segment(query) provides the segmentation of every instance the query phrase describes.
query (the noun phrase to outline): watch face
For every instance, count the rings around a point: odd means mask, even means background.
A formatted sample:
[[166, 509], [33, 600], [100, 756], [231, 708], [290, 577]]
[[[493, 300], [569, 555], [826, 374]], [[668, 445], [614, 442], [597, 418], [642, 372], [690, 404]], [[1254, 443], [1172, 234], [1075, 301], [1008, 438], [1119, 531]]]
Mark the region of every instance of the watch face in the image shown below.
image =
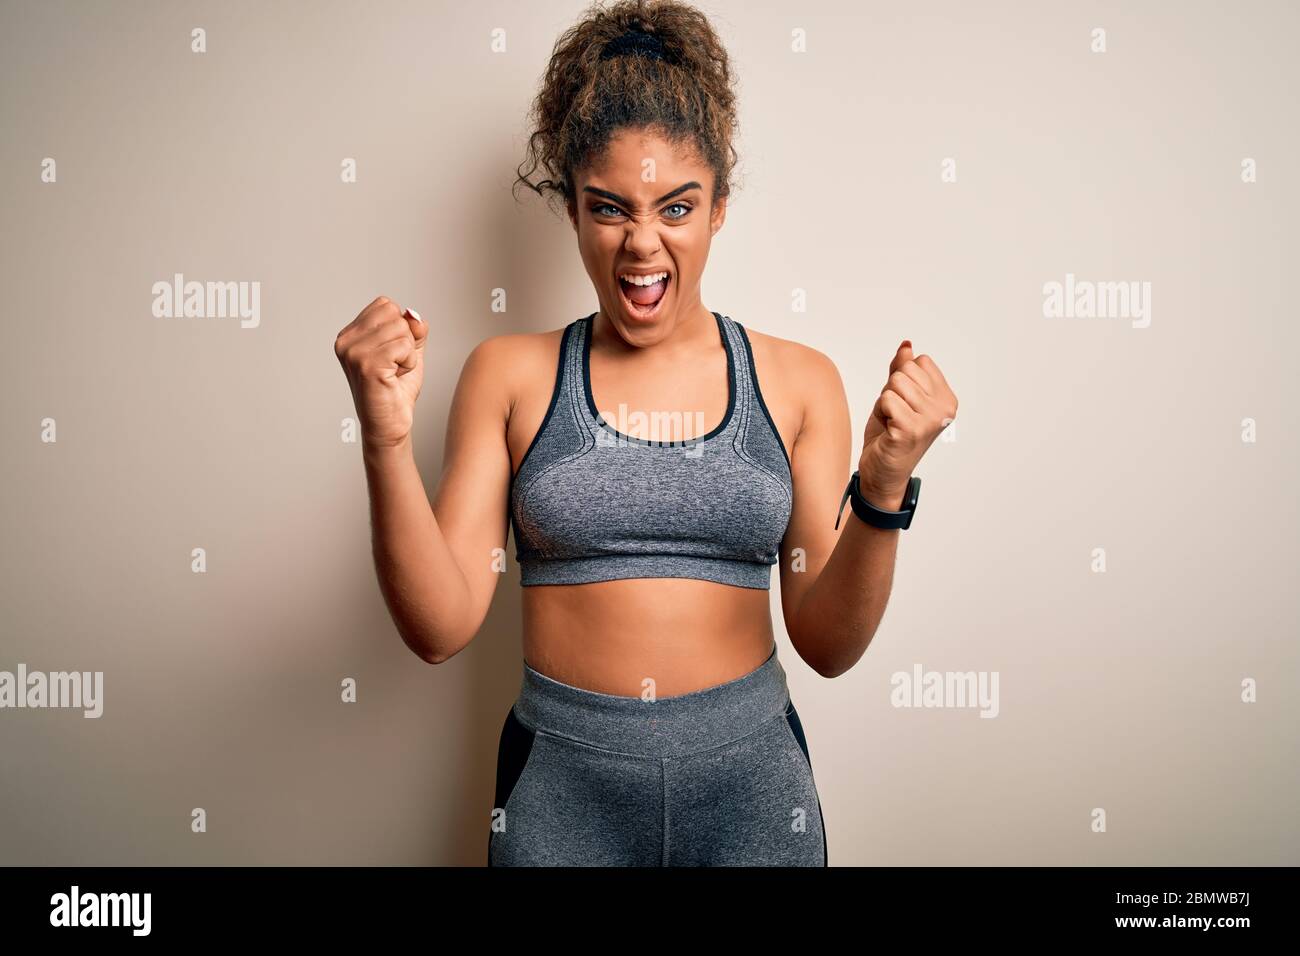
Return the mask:
[[907, 518], [905, 522], [901, 527], [904, 529], [910, 528], [911, 521], [915, 513], [919, 498], [919, 493], [921, 481], [920, 477], [912, 476], [909, 481], [908, 487], [905, 496], [904, 507], [907, 513]]

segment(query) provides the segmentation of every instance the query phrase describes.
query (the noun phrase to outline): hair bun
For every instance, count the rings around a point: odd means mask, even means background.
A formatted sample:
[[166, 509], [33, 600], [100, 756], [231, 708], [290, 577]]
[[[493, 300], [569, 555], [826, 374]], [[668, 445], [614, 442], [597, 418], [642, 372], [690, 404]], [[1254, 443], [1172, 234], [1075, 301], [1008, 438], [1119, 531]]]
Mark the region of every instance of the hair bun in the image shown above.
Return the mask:
[[640, 28], [632, 27], [621, 35], [607, 42], [601, 51], [599, 59], [604, 60], [623, 55], [639, 55], [671, 63], [676, 62], [676, 58], [667, 49], [659, 37]]

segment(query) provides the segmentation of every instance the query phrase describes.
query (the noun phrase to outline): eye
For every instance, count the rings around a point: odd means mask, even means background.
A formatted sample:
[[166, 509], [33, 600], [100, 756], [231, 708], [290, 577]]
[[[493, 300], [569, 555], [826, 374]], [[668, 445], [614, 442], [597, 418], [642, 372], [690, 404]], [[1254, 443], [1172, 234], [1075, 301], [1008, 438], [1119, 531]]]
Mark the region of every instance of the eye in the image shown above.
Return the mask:
[[[592, 207], [592, 211], [599, 215], [609, 215], [611, 216], [620, 214], [621, 210], [614, 206], [609, 204], [599, 204]], [[613, 210], [609, 213], [602, 212], [602, 210]]]
[[665, 209], [681, 208], [684, 211], [679, 215], [670, 215], [669, 219], [679, 219], [687, 216], [693, 207], [687, 203], [678, 202], [672, 204]]

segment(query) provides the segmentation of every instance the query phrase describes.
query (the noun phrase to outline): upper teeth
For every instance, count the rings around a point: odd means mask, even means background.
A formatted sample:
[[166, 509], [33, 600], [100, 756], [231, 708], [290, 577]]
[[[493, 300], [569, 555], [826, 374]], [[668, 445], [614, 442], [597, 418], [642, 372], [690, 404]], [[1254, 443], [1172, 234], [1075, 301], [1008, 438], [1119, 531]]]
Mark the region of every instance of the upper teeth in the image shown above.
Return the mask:
[[657, 274], [641, 275], [624, 274], [620, 276], [621, 279], [631, 284], [642, 286], [650, 285], [668, 277], [668, 272], [655, 273]]

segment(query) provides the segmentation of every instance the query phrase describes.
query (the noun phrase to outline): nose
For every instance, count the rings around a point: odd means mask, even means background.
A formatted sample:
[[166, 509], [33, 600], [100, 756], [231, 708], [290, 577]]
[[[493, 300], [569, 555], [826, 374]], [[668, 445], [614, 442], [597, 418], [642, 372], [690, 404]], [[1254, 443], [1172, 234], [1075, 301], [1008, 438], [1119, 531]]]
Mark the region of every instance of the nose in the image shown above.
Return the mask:
[[649, 259], [659, 252], [661, 244], [656, 223], [652, 221], [644, 224], [629, 221], [625, 243], [625, 251], [632, 257], [639, 259]]

